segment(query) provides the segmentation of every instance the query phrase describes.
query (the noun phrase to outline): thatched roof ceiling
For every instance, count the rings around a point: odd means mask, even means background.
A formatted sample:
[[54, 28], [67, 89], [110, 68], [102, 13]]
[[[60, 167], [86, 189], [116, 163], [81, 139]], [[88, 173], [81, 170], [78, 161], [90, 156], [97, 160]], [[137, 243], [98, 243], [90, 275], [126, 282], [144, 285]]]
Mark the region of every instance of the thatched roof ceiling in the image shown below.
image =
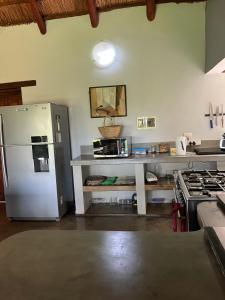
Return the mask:
[[93, 27], [98, 26], [98, 13], [114, 9], [128, 7], [142, 5], [147, 5], [148, 17], [148, 18], [153, 19], [155, 14], [155, 8], [156, 4], [172, 2], [180, 3], [185, 2], [200, 2], [206, 0], [16, 0], [0, 0], [0, 26], [6, 26], [31, 23], [33, 22], [37, 22], [41, 31], [40, 25], [44, 32], [45, 20], [75, 16], [87, 14], [90, 14], [91, 22]]

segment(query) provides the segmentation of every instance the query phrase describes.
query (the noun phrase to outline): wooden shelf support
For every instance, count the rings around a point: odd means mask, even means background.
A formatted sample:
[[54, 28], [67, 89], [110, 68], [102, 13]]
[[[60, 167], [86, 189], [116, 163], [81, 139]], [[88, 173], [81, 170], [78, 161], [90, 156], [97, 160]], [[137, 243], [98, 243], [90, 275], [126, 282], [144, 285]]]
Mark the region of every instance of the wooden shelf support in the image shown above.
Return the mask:
[[147, 17], [149, 21], [153, 21], [155, 19], [156, 7], [156, 1], [154, 0], [146, 0], [146, 11]]
[[96, 6], [96, 0], [87, 0], [87, 5], [89, 14], [92, 27], [95, 28], [98, 26], [99, 22], [99, 13]]
[[40, 12], [37, 0], [31, 0], [30, 3], [31, 8], [34, 20], [37, 24], [39, 28], [40, 31], [43, 35], [46, 34], [47, 30], [46, 27], [46, 23], [43, 17]]

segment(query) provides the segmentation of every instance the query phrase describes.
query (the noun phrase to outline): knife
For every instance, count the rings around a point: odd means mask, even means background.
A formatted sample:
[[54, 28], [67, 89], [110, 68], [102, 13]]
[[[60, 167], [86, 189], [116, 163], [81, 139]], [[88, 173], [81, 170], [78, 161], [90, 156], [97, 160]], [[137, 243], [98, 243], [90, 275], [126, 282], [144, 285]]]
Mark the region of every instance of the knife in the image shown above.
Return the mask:
[[213, 108], [212, 103], [210, 103], [209, 110], [210, 125], [210, 128], [213, 128], [213, 118], [214, 120], [213, 115]]
[[224, 116], [223, 109], [223, 104], [221, 104], [221, 116], [222, 114], [221, 119], [221, 123], [223, 129], [224, 126], [224, 119], [223, 114]]
[[219, 126], [219, 106], [217, 106], [216, 109], [216, 121], [215, 119], [216, 126]]

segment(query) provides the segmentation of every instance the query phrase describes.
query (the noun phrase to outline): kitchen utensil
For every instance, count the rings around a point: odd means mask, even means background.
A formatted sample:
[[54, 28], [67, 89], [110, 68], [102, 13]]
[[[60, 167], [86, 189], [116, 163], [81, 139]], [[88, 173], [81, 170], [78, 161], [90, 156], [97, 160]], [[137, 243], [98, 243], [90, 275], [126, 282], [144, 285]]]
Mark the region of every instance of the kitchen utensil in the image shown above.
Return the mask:
[[176, 154], [179, 155], [185, 155], [186, 153], [187, 140], [186, 137], [182, 136], [180, 138], [179, 136], [176, 140]]
[[209, 108], [209, 113], [210, 117], [209, 115], [210, 121], [210, 128], [213, 128], [213, 119], [214, 121], [213, 112], [213, 108], [212, 103], [210, 103]]
[[176, 155], [176, 148], [175, 147], [171, 147], [170, 150], [170, 155]]
[[221, 125], [223, 129], [224, 126], [224, 117], [223, 108], [223, 104], [221, 104], [221, 116], [222, 114], [221, 119]]
[[149, 182], [153, 183], [158, 181], [158, 179], [156, 175], [154, 173], [147, 171], [146, 174], [146, 181]]
[[220, 139], [220, 149], [225, 150], [225, 132], [222, 136], [222, 139]]
[[215, 120], [216, 126], [219, 126], [219, 106], [216, 106], [216, 122]]

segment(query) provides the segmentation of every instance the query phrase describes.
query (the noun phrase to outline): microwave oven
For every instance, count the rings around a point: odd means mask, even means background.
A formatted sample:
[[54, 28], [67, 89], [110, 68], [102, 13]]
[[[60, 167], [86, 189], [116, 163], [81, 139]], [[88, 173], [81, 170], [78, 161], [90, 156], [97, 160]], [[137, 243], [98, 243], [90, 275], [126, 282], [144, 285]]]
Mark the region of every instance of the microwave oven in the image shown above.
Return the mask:
[[112, 138], [108, 139], [104, 138], [101, 139], [101, 138], [93, 140], [93, 150], [94, 158], [114, 158], [118, 157], [119, 158], [124, 157], [128, 157], [131, 153], [132, 144], [132, 140], [131, 137], [122, 137], [118, 138]]

